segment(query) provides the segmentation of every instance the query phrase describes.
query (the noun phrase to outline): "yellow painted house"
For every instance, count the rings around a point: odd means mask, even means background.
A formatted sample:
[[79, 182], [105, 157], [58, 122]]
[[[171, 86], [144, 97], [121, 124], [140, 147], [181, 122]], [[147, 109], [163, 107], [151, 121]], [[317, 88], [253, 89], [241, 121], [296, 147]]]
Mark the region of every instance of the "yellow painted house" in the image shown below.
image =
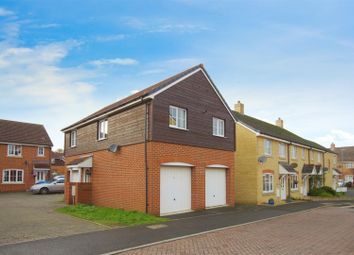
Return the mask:
[[239, 101], [235, 106], [234, 115], [236, 119], [236, 140], [235, 169], [236, 203], [257, 204], [269, 203], [280, 204], [291, 198], [302, 198], [306, 197], [310, 189], [314, 187], [328, 186], [336, 188], [336, 182], [338, 173], [335, 169], [336, 165], [336, 154], [330, 150], [314, 142], [305, 139], [287, 130], [283, 126], [283, 122], [280, 118], [276, 121], [276, 125], [271, 124], [244, 114], [244, 105]]

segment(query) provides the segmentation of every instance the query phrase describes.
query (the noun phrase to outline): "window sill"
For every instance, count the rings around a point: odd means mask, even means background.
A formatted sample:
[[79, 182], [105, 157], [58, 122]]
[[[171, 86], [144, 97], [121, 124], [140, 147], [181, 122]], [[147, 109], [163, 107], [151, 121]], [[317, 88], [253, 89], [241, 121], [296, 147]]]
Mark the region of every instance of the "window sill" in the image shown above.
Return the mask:
[[22, 154], [21, 156], [11, 155], [7, 155], [7, 157], [14, 158], [22, 158]]
[[265, 195], [274, 195], [274, 191], [263, 191], [262, 194]]
[[102, 141], [107, 140], [107, 136], [106, 138], [98, 139], [97, 138], [97, 142], [98, 142]]
[[182, 128], [171, 126], [169, 126], [169, 128], [183, 131], [189, 131], [189, 129]]
[[76, 148], [78, 146], [74, 145], [76, 146], [71, 146], [68, 148]]
[[24, 184], [24, 182], [2, 182], [3, 185], [19, 185]]
[[294, 189], [291, 189], [291, 192], [298, 192], [298, 188]]
[[42, 158], [46, 156], [44, 155], [37, 155], [37, 157], [41, 157]]
[[226, 136], [222, 136], [216, 135], [213, 134], [214, 137], [223, 138], [228, 138]]

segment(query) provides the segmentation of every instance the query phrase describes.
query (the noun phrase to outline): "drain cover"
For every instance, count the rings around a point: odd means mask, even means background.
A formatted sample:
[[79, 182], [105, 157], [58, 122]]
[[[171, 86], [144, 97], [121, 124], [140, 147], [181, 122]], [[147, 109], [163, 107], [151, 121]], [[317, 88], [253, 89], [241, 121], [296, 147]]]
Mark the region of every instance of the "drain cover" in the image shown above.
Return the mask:
[[153, 230], [164, 228], [168, 226], [164, 224], [158, 224], [156, 225], [151, 225], [146, 227]]

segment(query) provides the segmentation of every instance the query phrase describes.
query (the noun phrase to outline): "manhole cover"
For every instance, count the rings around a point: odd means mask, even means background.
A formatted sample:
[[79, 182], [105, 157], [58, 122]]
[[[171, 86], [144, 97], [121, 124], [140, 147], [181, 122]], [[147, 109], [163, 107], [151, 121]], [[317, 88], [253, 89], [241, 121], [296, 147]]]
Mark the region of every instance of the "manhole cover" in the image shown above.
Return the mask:
[[156, 224], [158, 225], [153, 225], [147, 226], [147, 228], [152, 229], [154, 230], [164, 228], [168, 226], [164, 224]]

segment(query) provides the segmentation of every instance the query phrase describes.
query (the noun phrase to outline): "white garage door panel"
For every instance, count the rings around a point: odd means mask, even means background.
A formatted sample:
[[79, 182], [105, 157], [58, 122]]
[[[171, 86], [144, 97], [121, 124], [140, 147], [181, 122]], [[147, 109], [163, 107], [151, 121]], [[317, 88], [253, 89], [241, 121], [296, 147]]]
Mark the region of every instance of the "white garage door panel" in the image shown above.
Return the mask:
[[160, 176], [160, 214], [171, 214], [191, 210], [191, 169], [188, 167], [169, 167], [161, 167]]
[[213, 168], [206, 168], [205, 175], [205, 195], [206, 207], [210, 207], [226, 205], [226, 171], [225, 169]]

